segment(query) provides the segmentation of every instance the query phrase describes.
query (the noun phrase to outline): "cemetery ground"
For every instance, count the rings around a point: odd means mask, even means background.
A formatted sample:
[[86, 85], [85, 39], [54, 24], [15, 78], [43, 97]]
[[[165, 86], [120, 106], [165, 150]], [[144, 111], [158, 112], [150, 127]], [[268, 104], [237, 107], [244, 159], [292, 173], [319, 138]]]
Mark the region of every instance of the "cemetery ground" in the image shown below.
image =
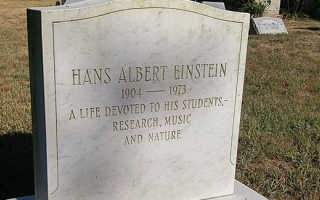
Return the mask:
[[[270, 199], [318, 199], [320, 194], [320, 55], [320, 22], [311, 20], [299, 21], [284, 20], [289, 34], [275, 35], [257, 35], [249, 36], [246, 70], [239, 141], [236, 178], [240, 181]], [[26, 22], [26, 7], [54, 5], [54, 1], [45, 0], [33, 1], [14, 0], [8, 1], [0, 0], [0, 127], [0, 199], [30, 195], [34, 194], [33, 189], [33, 175], [30, 92]]]

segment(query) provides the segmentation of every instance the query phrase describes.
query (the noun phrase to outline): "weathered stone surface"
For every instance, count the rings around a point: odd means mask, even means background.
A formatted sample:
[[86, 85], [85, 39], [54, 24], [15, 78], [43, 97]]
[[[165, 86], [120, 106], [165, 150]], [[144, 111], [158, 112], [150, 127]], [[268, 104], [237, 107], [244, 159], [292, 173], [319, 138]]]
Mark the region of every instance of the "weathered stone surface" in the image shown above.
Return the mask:
[[212, 8], [195, 2], [178, 0], [143, 0], [97, 1], [82, 2], [47, 8], [28, 8], [28, 20], [30, 67], [36, 176], [36, 198], [54, 200], [65, 199], [202, 199], [232, 194], [234, 189], [235, 168], [247, 41], [249, 14], [237, 13]]
[[252, 18], [251, 23], [251, 27], [250, 32], [253, 34], [271, 34], [288, 33], [286, 28], [284, 24], [282, 19], [267, 17], [262, 17], [258, 18]]

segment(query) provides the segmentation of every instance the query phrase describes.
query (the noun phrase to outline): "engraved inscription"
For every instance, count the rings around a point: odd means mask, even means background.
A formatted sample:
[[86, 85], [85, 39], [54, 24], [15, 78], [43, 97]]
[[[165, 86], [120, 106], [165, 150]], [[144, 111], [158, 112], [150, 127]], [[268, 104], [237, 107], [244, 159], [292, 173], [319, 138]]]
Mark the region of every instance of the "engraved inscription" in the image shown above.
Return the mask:
[[173, 130], [171, 131], [162, 131], [153, 133], [149, 133], [148, 136], [148, 142], [154, 142], [163, 141], [174, 140], [181, 139], [180, 133], [181, 135], [181, 130]]
[[174, 78], [177, 79], [196, 79], [203, 78], [222, 77], [226, 77], [227, 63], [218, 63], [216, 64], [206, 64], [186, 65], [175, 65], [174, 68]]
[[72, 69], [72, 85], [76, 85], [95, 84], [100, 84], [104, 83], [106, 84], [110, 83], [111, 79], [109, 74], [110, 72], [110, 68], [103, 68], [105, 69], [100, 68], [98, 69], [85, 69], [87, 70], [79, 69]]
[[[200, 64], [178, 65], [173, 66], [173, 75], [174, 80], [196, 79], [215, 78], [227, 77], [227, 63], [210, 63], [208, 64]], [[134, 67], [122, 67], [119, 74], [117, 76], [117, 83], [126, 83], [149, 82], [156, 82], [165, 81], [168, 76], [168, 65], [161, 65], [159, 66], [148, 66], [142, 67], [138, 66]], [[112, 73], [110, 68], [94, 68], [90, 69], [72, 69], [71, 72], [72, 81], [72, 85], [84, 85], [89, 84], [93, 85], [100, 84], [108, 84], [112, 81], [111, 79]], [[170, 93], [176, 93], [180, 91], [185, 94], [186, 85], [179, 85], [170, 87]]]
[[167, 68], [167, 66], [151, 66], [153, 67], [148, 66], [146, 67], [137, 67], [131, 68], [133, 67], [128, 67], [128, 69], [122, 68], [121, 71], [118, 81], [118, 83], [125, 82], [131, 82], [150, 81], [161, 81], [165, 80], [165, 71]]
[[[110, 68], [72, 69], [71, 74], [72, 79], [71, 85], [75, 86], [104, 84], [108, 86], [115, 80], [115, 84], [126, 84], [125, 87], [119, 87], [118, 94], [115, 98], [122, 99], [124, 103], [117, 101], [112, 105], [87, 106], [89, 107], [71, 109], [68, 116], [69, 120], [84, 120], [102, 118], [108, 118], [108, 125], [116, 136], [123, 138], [123, 145], [131, 145], [143, 143], [149, 143], [171, 141], [183, 139], [183, 128], [192, 125], [192, 114], [193, 110], [224, 107], [228, 100], [222, 96], [216, 96], [196, 98], [188, 98], [189, 94], [191, 90], [188, 85], [188, 80], [215, 78], [224, 78], [228, 76], [227, 63], [210, 63], [208, 64], [185, 64], [169, 66], [165, 65], [126, 67], [122, 67], [112, 71]], [[151, 99], [156, 99], [162, 95], [164, 100], [140, 103], [127, 103], [133, 100], [142, 100], [151, 95], [158, 95]], [[147, 89], [141, 86], [141, 84], [137, 87], [138, 82], [150, 82], [154, 85], [154, 89]], [[164, 87], [154, 83], [161, 82], [165, 83], [170, 78], [171, 81], [177, 81], [177, 83]], [[166, 100], [166, 96], [177, 99]], [[136, 132], [143, 129], [144, 133]], [[185, 113], [178, 113], [180, 111]], [[161, 130], [164, 128], [168, 130]]]
[[158, 117], [153, 117], [155, 118], [139, 119], [124, 120], [118, 121], [114, 121], [112, 127], [113, 125], [113, 131], [125, 131], [131, 129], [131, 130], [145, 128], [157, 127], [159, 126], [159, 122]]

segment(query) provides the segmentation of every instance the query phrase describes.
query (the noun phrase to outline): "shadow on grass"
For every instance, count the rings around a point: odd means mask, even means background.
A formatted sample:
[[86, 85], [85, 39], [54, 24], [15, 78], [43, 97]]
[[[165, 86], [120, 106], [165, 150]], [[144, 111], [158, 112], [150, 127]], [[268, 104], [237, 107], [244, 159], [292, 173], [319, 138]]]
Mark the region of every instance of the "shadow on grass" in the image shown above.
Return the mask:
[[32, 138], [32, 134], [26, 133], [12, 132], [14, 133], [8, 133], [0, 136], [0, 158], [1, 162], [0, 167], [0, 200], [10, 198], [34, 195], [34, 188], [33, 155]]
[[320, 31], [320, 27], [299, 27], [294, 29], [302, 29], [314, 31]]

